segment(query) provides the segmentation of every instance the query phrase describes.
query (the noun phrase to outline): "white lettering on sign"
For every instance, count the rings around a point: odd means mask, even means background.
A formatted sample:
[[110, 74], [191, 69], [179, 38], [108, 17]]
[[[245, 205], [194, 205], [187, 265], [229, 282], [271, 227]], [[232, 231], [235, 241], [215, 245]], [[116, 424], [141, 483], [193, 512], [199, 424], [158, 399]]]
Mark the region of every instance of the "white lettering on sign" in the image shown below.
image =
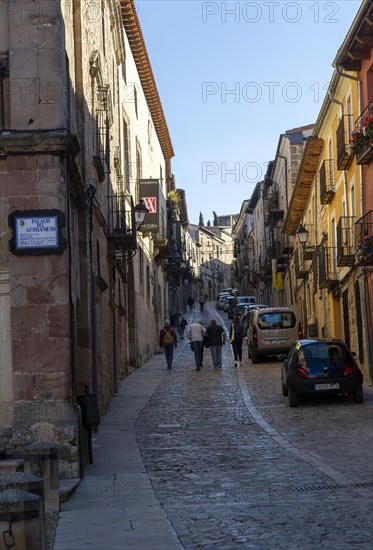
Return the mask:
[[144, 202], [146, 207], [149, 211], [149, 214], [156, 214], [157, 212], [157, 197], [143, 197]]
[[57, 216], [50, 216], [52, 217], [29, 218], [16, 218], [16, 246], [18, 249], [39, 248], [58, 248], [58, 223]]

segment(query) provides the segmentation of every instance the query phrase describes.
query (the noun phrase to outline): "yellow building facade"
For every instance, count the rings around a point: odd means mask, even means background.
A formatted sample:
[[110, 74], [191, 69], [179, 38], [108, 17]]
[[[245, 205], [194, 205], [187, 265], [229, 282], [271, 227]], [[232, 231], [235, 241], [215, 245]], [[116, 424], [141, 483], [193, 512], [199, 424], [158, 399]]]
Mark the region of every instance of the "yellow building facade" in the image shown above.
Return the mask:
[[354, 124], [360, 112], [359, 93], [359, 83], [353, 73], [345, 74], [335, 70], [312, 135], [307, 141], [284, 225], [284, 233], [297, 236], [293, 258], [289, 267], [296, 282], [295, 302], [302, 315], [306, 336], [331, 337], [342, 338], [355, 353], [364, 372], [368, 374], [366, 346], [366, 322], [364, 294], [360, 267], [356, 266], [356, 222], [362, 214], [361, 169], [357, 164], [349, 143]]

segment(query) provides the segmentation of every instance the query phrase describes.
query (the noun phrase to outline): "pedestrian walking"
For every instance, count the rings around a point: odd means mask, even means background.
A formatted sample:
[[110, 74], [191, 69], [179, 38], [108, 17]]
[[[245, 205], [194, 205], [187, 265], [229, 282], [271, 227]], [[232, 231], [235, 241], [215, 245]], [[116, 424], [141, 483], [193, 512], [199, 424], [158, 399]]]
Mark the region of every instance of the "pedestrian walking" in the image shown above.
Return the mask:
[[230, 330], [229, 337], [230, 335], [230, 341], [232, 345], [235, 363], [235, 367], [239, 367], [242, 362], [242, 349], [243, 339], [244, 333], [242, 324], [240, 320], [240, 317], [236, 315], [233, 320]]
[[202, 326], [201, 321], [193, 323], [189, 326], [188, 333], [188, 337], [191, 347], [191, 348], [194, 353], [195, 360], [196, 366], [196, 370], [200, 370], [202, 366], [203, 338], [206, 332], [205, 328]]
[[190, 310], [192, 313], [194, 306], [194, 300], [191, 295], [190, 297], [189, 295], [188, 301], [187, 299], [187, 304], [189, 308], [189, 312]]
[[204, 295], [202, 292], [199, 297], [200, 310], [202, 313], [204, 309], [204, 305], [206, 301], [207, 295]]
[[226, 335], [224, 330], [222, 326], [217, 324], [215, 319], [211, 319], [210, 324], [206, 330], [206, 334], [208, 338], [209, 345], [214, 369], [222, 368], [222, 345], [225, 345], [226, 341]]
[[173, 356], [174, 350], [177, 346], [177, 337], [175, 332], [171, 325], [170, 320], [165, 320], [164, 327], [160, 330], [159, 339], [159, 344], [163, 349], [165, 354], [167, 365], [167, 369], [171, 370], [173, 361]]
[[184, 332], [187, 325], [188, 324], [186, 319], [185, 319], [183, 315], [181, 319], [179, 322], [178, 331], [179, 337], [180, 339], [184, 339]]

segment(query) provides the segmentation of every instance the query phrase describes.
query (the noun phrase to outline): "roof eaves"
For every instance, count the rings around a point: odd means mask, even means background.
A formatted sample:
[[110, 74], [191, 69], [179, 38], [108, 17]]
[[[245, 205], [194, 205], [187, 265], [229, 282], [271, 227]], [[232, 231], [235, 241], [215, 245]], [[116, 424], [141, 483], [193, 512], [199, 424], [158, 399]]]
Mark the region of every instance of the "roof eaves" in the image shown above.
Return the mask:
[[302, 157], [301, 164], [299, 168], [297, 179], [291, 198], [289, 206], [284, 223], [283, 232], [288, 235], [295, 235], [309, 198], [312, 185], [324, 144], [323, 139], [310, 136], [307, 139]]
[[149, 108], [154, 124], [155, 129], [165, 158], [167, 161], [174, 156], [174, 152], [166, 120], [159, 95], [145, 43], [140, 24], [137, 14], [134, 0], [120, 0], [123, 24], [127, 35], [139, 75], [141, 83]]

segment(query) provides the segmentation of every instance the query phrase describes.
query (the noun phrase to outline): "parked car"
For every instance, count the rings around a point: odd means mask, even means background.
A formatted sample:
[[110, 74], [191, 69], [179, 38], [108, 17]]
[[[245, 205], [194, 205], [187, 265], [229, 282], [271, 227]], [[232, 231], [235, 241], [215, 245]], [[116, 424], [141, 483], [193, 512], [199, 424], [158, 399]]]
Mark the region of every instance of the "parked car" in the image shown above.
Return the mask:
[[237, 305], [241, 303], [249, 304], [253, 304], [256, 303], [256, 297], [254, 296], [237, 296]]
[[223, 308], [225, 312], [228, 312], [228, 318], [229, 316], [229, 310], [234, 307], [236, 302], [236, 298], [233, 296], [229, 296], [227, 300], [224, 305], [224, 308]]
[[[245, 332], [247, 331], [248, 323], [250, 318], [250, 314], [253, 310], [260, 309], [264, 309], [270, 307], [266, 304], [244, 304], [243, 306], [241, 316], [242, 314], [242, 321], [246, 322], [246, 325]], [[242, 306], [242, 304], [239, 305]]]
[[298, 406], [298, 397], [304, 395], [345, 394], [352, 394], [356, 403], [363, 403], [363, 376], [351, 352], [342, 340], [330, 339], [304, 339], [296, 342], [291, 349], [281, 368], [281, 382], [282, 394], [289, 397], [289, 404], [292, 408]]
[[257, 363], [260, 356], [276, 355], [287, 354], [296, 340], [303, 338], [302, 325], [295, 309], [291, 307], [279, 307], [277, 308], [271, 308], [253, 309], [250, 313], [247, 330], [247, 335], [248, 353], [253, 363]]
[[220, 292], [220, 294], [226, 293], [232, 295], [236, 292], [236, 289], [234, 289], [230, 287], [228, 288], [222, 289]]
[[217, 309], [221, 309], [220, 310], [224, 308], [224, 305], [226, 301], [230, 296], [230, 294], [220, 294], [217, 301], [216, 305]]

